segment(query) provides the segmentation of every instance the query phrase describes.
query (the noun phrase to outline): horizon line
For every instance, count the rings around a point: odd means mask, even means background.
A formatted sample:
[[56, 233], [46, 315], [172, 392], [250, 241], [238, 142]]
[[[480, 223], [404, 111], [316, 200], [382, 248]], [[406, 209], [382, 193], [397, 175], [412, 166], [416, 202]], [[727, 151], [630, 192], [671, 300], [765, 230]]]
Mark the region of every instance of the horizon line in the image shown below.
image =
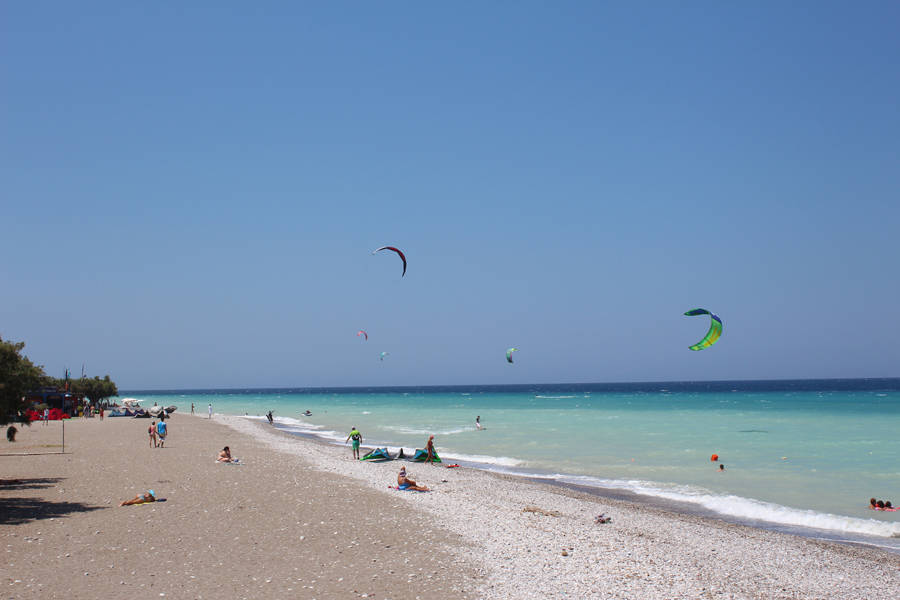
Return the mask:
[[118, 394], [120, 398], [124, 392], [131, 393], [196, 392], [227, 392], [246, 391], [327, 390], [394, 389], [449, 388], [465, 388], [470, 387], [481, 388], [545, 386], [599, 386], [665, 384], [697, 384], [807, 382], [866, 381], [900, 381], [900, 377], [859, 377], [855, 378], [837, 377], [835, 378], [815, 378], [743, 379], [678, 380], [619, 381], [615, 382], [545, 382], [484, 384], [480, 383], [454, 384], [385, 385], [317, 386], [236, 387], [218, 388], [209, 387], [189, 388], [166, 388], [124, 389]]

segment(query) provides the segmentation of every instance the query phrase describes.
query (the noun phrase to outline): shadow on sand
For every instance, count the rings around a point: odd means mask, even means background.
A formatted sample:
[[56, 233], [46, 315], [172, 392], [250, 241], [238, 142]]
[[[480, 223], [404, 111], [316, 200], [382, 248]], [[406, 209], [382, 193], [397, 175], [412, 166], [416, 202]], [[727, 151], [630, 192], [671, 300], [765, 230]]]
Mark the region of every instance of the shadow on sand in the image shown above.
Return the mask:
[[65, 478], [22, 478], [20, 479], [0, 479], [0, 492], [13, 490], [36, 489], [51, 487]]
[[[77, 502], [58, 502], [32, 497], [0, 497], [0, 525], [16, 525], [39, 520], [62, 517], [74, 513], [95, 511], [107, 507], [99, 506], [92, 506]], [[0, 480], [0, 492], [6, 492], [16, 490], [40, 489], [50, 487], [63, 478], [36, 478], [28, 479]]]

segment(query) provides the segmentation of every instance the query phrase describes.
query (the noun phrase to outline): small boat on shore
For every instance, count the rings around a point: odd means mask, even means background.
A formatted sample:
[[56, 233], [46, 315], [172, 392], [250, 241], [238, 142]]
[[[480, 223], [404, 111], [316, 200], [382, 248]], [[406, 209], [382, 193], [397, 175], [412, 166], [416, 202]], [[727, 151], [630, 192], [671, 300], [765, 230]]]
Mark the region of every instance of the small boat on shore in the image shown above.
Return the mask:
[[173, 406], [164, 407], [155, 405], [146, 410], [152, 418], [157, 418], [161, 416], [164, 410], [167, 415], [171, 414], [177, 410], [177, 406], [171, 405]]

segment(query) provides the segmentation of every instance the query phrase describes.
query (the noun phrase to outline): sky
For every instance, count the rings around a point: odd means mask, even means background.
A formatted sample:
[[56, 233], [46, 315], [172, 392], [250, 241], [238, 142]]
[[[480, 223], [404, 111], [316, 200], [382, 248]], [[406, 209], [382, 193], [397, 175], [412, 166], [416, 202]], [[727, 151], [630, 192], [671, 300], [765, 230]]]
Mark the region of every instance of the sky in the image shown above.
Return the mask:
[[[122, 389], [147, 389], [597, 382], [900, 376], [900, 109], [899, 5], [894, 2], [617, 3], [463, 2], [441, 5], [209, 1], [180, 5], [52, 2], [0, 3], [0, 338], [26, 342], [25, 354], [52, 374], [110, 375]], [[697, 306], [712, 310], [724, 320], [723, 338], [700, 353], [687, 350], [707, 332], [708, 318], [682, 316]], [[371, 252], [384, 244], [401, 247], [410, 263], [405, 278], [397, 255]], [[519, 349], [511, 366], [503, 354], [512, 345]]]

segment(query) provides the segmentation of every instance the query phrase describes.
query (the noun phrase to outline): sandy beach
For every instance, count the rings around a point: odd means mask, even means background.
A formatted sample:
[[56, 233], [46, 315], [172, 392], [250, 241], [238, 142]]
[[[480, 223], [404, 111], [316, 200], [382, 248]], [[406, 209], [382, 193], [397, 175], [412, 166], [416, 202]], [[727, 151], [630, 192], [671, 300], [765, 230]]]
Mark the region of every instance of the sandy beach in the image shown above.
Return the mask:
[[[349, 449], [283, 433], [263, 422], [234, 417], [206, 418], [175, 414], [166, 449], [148, 448], [147, 420], [119, 419], [76, 421], [66, 424], [66, 454], [39, 454], [59, 451], [60, 423], [23, 429], [16, 444], [5, 444], [0, 459], [0, 529], [5, 548], [3, 584], [6, 598], [90, 598], [124, 596], [135, 598], [502, 598], [780, 598], [889, 599], [900, 595], [900, 556], [877, 550], [813, 540], [648, 507], [640, 503], [601, 498], [554, 486], [468, 469], [393, 462], [376, 464], [353, 461]], [[428, 494], [392, 490], [399, 464], [406, 464], [412, 478], [434, 489]], [[151, 487], [167, 502], [119, 508], [118, 502]], [[215, 452], [227, 443], [245, 465], [215, 465]], [[604, 512], [613, 522], [597, 525], [593, 519]]]
[[[471, 552], [463, 540], [438, 524], [430, 514], [412, 510], [400, 495], [391, 496], [353, 479], [319, 470], [297, 455], [274, 453], [265, 444], [227, 428], [220, 421], [175, 414], [171, 420], [165, 449], [149, 448], [148, 419], [73, 420], [66, 424], [66, 455], [7, 456], [12, 452], [59, 452], [61, 422], [23, 427], [15, 444], [3, 442], [0, 466], [0, 533], [5, 549], [2, 568], [4, 598], [341, 598], [474, 598], [472, 591], [481, 583], [474, 563], [462, 559]], [[165, 502], [119, 508], [118, 503], [152, 487]], [[245, 465], [215, 464], [214, 457], [227, 444]]]

